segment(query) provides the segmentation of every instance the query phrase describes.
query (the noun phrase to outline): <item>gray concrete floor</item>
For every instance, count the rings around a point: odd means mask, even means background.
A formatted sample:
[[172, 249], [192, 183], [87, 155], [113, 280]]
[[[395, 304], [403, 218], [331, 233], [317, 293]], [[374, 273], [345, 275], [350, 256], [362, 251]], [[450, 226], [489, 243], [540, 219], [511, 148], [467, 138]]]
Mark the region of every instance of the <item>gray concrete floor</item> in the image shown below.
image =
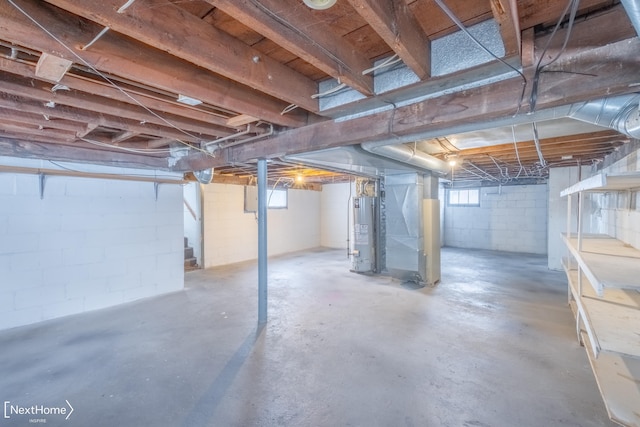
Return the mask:
[[75, 409], [67, 421], [60, 416], [0, 418], [0, 426], [28, 426], [30, 418], [46, 418], [48, 426], [461, 426], [611, 426], [583, 349], [576, 343], [572, 315], [566, 305], [565, 275], [547, 270], [545, 257], [470, 250], [444, 249], [442, 283], [434, 288], [419, 289], [384, 277], [370, 277], [349, 273], [345, 251], [317, 250], [276, 258], [270, 261], [269, 322], [263, 330], [256, 331], [257, 291], [256, 264], [250, 263], [187, 273], [185, 291], [108, 309], [0, 332], [0, 400], [22, 405], [62, 406], [66, 398]]

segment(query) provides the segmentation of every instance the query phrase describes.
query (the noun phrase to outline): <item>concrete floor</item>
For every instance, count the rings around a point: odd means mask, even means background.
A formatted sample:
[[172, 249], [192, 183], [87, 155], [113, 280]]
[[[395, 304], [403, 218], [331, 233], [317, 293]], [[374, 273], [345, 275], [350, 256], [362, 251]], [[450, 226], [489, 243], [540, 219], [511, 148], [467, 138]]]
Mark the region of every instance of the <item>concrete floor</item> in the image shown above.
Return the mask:
[[[62, 406], [66, 398], [75, 410], [66, 422], [61, 416], [46, 416], [48, 426], [430, 426], [611, 426], [583, 349], [576, 343], [572, 315], [566, 305], [565, 274], [547, 271], [545, 257], [470, 250], [444, 249], [442, 283], [435, 288], [420, 289], [383, 277], [370, 277], [349, 273], [345, 251], [317, 250], [270, 260], [269, 323], [262, 331], [256, 331], [257, 292], [256, 267], [254, 262], [186, 274], [187, 290], [122, 306], [0, 332], [0, 400], [22, 405]], [[31, 417], [14, 415], [0, 421], [0, 426], [27, 426]]]

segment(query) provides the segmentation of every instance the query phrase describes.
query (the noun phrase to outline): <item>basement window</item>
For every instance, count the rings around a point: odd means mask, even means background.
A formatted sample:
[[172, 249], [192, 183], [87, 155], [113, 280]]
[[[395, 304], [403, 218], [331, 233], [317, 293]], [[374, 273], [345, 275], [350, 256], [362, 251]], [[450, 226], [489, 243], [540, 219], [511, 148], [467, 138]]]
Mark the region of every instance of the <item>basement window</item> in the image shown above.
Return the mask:
[[479, 189], [463, 189], [457, 190], [451, 189], [449, 190], [448, 205], [450, 206], [473, 207], [480, 207], [479, 194]]
[[[288, 193], [286, 189], [267, 188], [267, 207], [270, 209], [288, 209]], [[257, 186], [244, 186], [244, 212], [257, 212]]]

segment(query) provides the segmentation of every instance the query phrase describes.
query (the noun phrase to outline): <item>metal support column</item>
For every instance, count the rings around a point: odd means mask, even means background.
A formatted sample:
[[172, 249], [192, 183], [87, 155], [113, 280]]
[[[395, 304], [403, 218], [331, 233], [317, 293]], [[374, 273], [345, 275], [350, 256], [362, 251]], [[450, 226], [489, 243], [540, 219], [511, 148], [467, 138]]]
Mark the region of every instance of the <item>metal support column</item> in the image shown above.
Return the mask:
[[259, 159], [258, 162], [258, 252], [258, 324], [264, 324], [267, 322], [267, 164], [265, 159]]

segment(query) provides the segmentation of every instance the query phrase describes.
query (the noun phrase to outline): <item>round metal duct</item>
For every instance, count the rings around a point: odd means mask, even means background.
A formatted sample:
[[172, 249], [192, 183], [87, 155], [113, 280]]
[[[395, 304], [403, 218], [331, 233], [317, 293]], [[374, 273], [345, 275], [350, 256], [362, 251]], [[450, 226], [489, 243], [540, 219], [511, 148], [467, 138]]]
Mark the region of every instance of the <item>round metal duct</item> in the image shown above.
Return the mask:
[[322, 10], [327, 9], [331, 7], [335, 4], [337, 0], [303, 0], [305, 4], [309, 7], [313, 9]]
[[203, 184], [207, 184], [211, 183], [213, 176], [214, 170], [215, 169], [211, 168], [209, 169], [194, 171], [193, 173], [196, 178], [199, 182]]

